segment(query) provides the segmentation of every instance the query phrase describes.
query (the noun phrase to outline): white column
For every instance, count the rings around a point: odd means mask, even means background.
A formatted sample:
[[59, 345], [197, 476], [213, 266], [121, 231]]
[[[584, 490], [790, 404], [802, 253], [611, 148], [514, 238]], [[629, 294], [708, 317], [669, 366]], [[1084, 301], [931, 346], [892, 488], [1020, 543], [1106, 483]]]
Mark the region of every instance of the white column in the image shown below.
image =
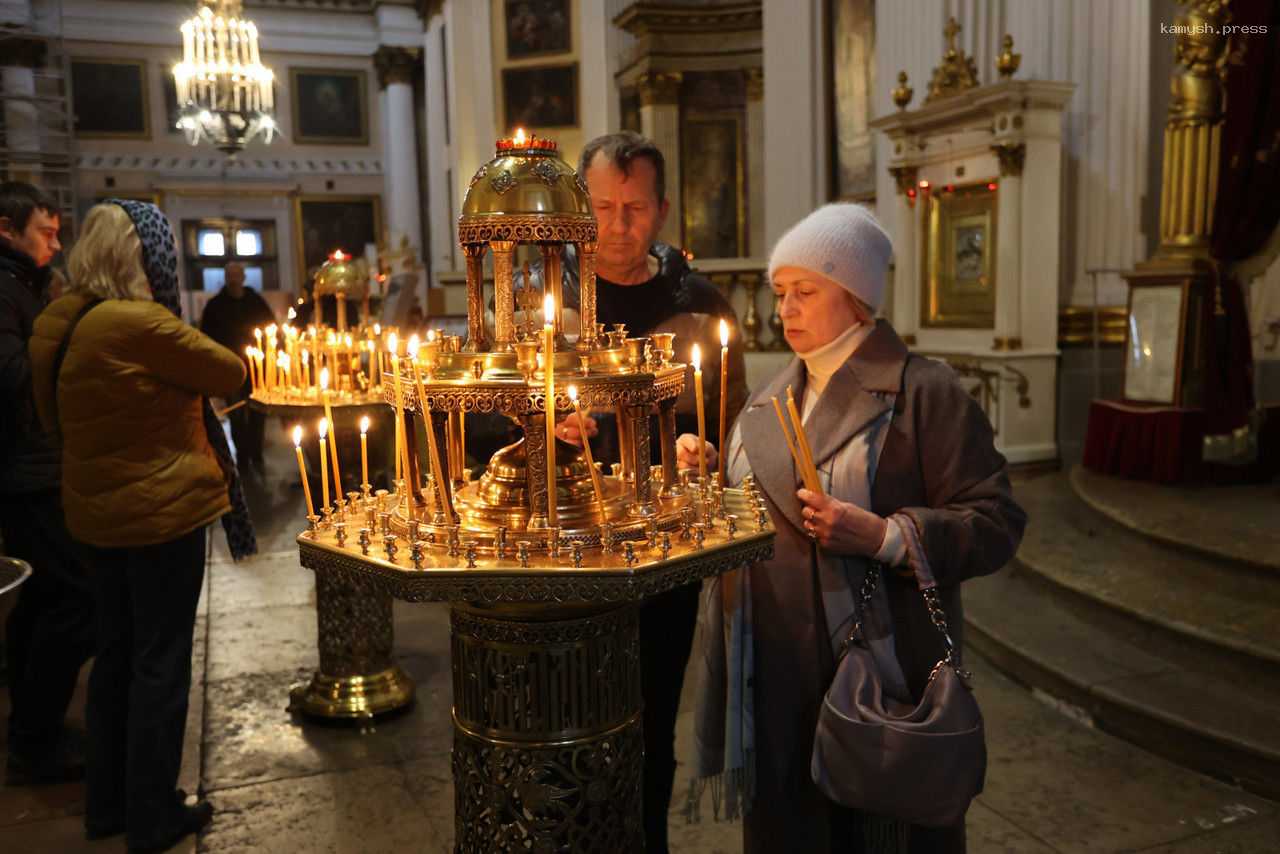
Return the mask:
[[765, 241], [770, 247], [785, 230], [826, 200], [828, 155], [825, 61], [828, 53], [823, 25], [823, 0], [763, 0], [764, 126], [764, 161], [768, 164], [765, 179]]
[[905, 193], [899, 192], [896, 187], [892, 190], [894, 266], [891, 322], [897, 332], [911, 343], [919, 326], [919, 277], [916, 234], [917, 210]]
[[682, 76], [677, 72], [645, 72], [637, 82], [641, 103], [640, 112], [642, 134], [650, 139], [665, 156], [665, 192], [670, 204], [667, 220], [659, 236], [661, 240], [677, 247], [682, 245], [681, 224], [682, 211], [680, 188], [680, 122], [678, 96]]
[[[997, 234], [999, 238], [997, 247], [995, 295], [995, 325], [993, 346], [1000, 350], [1000, 343], [1016, 339], [1018, 346], [1024, 346], [1021, 318], [1021, 289], [1022, 285], [1021, 254], [1023, 247], [1021, 237], [1023, 183], [1020, 170], [1017, 174], [1006, 172], [1002, 166], [998, 189]], [[1048, 314], [1050, 306], [1045, 306], [1044, 311]]]
[[6, 170], [13, 180], [39, 181], [40, 168], [37, 163], [27, 161], [27, 156], [34, 160], [39, 151], [39, 124], [35, 102], [16, 99], [22, 97], [31, 97], [36, 95], [33, 68], [7, 65], [2, 68], [2, 82], [0, 88], [7, 96], [4, 105], [4, 118], [7, 143], [11, 158]]
[[454, 225], [460, 200], [453, 200], [451, 167], [452, 159], [451, 117], [446, 113], [446, 89], [449, 73], [446, 63], [444, 16], [436, 15], [428, 24], [424, 39], [424, 76], [427, 123], [426, 128], [426, 143], [428, 197], [426, 209], [427, 215], [430, 268], [437, 281], [439, 273], [458, 270], [462, 266], [454, 237]]
[[419, 187], [412, 79], [421, 55], [420, 49], [382, 46], [374, 56], [383, 90], [385, 136], [383, 146], [386, 211], [386, 231], [392, 246], [399, 246], [403, 237], [420, 254], [422, 246], [421, 207]]
[[614, 75], [617, 69], [616, 33], [620, 32], [612, 23], [612, 16], [608, 14], [605, 3], [594, 0], [578, 4], [580, 29], [580, 71], [579, 75], [582, 137], [584, 143], [598, 136], [615, 131], [619, 126], [619, 97]]
[[480, 167], [494, 156], [494, 141], [502, 134], [498, 127], [494, 94], [497, 90], [493, 70], [493, 38], [491, 28], [491, 4], [487, 2], [446, 2], [443, 12], [448, 58], [448, 108], [451, 139], [452, 205], [451, 217], [456, 218], [472, 177]]

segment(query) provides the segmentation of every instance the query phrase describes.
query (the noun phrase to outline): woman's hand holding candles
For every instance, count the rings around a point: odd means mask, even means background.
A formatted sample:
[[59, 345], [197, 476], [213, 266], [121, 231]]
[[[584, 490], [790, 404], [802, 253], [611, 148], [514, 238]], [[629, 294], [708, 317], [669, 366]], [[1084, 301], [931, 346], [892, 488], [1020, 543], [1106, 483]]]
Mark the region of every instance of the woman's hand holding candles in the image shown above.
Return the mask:
[[583, 434], [584, 430], [587, 439], [594, 437], [599, 433], [598, 422], [588, 414], [580, 412], [576, 415], [567, 417], [556, 425], [556, 435], [560, 440], [579, 447], [583, 446], [584, 441]]
[[853, 504], [841, 501], [828, 495], [802, 488], [796, 492], [801, 503], [805, 529], [821, 547], [835, 554], [871, 557], [877, 554], [884, 541], [887, 525], [886, 519]]

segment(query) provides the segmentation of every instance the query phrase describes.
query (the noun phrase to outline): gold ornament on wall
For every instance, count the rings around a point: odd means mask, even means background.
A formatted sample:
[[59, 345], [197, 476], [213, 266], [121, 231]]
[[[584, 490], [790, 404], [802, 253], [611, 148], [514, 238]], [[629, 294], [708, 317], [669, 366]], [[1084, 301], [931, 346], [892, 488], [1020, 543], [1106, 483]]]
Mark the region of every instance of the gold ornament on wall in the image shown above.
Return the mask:
[[1014, 41], [1011, 34], [1005, 33], [1002, 42], [1002, 50], [996, 59], [996, 67], [1000, 77], [1004, 79], [1009, 79], [1017, 72], [1022, 58], [1020, 53], [1013, 52]]
[[895, 104], [900, 110], [906, 108], [910, 102], [914, 94], [913, 88], [908, 85], [908, 76], [905, 70], [898, 73], [898, 86], [891, 91], [892, 99]]

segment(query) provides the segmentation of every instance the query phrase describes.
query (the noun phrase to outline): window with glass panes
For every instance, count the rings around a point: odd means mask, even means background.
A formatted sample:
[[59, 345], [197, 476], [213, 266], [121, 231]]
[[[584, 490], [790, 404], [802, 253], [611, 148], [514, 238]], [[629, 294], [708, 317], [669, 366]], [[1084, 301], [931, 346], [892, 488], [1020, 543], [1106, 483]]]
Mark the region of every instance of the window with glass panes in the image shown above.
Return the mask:
[[182, 224], [188, 289], [216, 293], [225, 285], [225, 266], [233, 261], [241, 264], [245, 272], [245, 286], [261, 291], [279, 290], [280, 285], [275, 221], [271, 220], [218, 219], [184, 220]]

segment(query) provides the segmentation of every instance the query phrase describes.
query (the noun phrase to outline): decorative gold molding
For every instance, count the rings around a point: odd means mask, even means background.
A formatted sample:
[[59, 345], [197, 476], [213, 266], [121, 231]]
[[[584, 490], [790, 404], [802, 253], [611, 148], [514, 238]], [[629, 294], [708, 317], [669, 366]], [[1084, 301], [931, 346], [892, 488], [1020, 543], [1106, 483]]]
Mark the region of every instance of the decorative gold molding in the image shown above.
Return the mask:
[[1026, 152], [1026, 147], [1025, 143], [1002, 142], [991, 145], [991, 149], [997, 156], [999, 163], [1000, 176], [1021, 176], [1024, 168]]
[[1123, 305], [1099, 306], [1096, 310], [1090, 306], [1065, 306], [1060, 308], [1058, 314], [1058, 346], [1091, 346], [1094, 342], [1094, 319], [1097, 314], [1098, 344], [1105, 346], [1124, 345], [1127, 321], [1127, 306]]
[[415, 72], [422, 67], [422, 52], [420, 48], [382, 45], [376, 50], [372, 57], [380, 89], [384, 89], [392, 83], [412, 84]]
[[746, 0], [746, 2], [694, 5], [645, 2], [634, 2], [613, 19], [613, 25], [638, 38], [657, 33], [673, 33], [683, 35], [702, 33], [707, 34], [762, 30], [762, 0]]
[[683, 76], [680, 72], [666, 72], [650, 71], [640, 75], [636, 84], [641, 106], [672, 105], [678, 104], [679, 92]]
[[955, 40], [962, 29], [953, 15], [943, 30], [947, 40], [947, 49], [940, 64], [933, 70], [925, 103], [941, 98], [954, 95], [979, 85], [976, 66], [973, 59], [956, 47]]
[[899, 194], [908, 195], [908, 190], [912, 190], [916, 187], [918, 176], [918, 168], [915, 166], [897, 166], [895, 167], [889, 167], [889, 172], [894, 179], [897, 190]]

